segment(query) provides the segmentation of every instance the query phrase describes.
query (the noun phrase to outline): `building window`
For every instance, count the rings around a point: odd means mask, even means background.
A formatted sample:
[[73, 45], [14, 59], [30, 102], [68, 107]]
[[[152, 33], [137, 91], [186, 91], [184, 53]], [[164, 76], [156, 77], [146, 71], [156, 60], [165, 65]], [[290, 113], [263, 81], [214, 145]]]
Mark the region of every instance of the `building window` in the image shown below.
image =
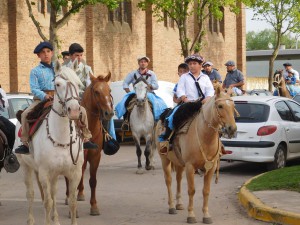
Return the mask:
[[225, 27], [224, 12], [224, 8], [222, 7], [219, 9], [221, 10], [223, 14], [223, 18], [220, 20], [219, 20], [215, 18], [214, 18], [212, 14], [209, 15], [209, 30], [211, 33], [215, 32], [219, 34], [219, 32], [220, 34], [221, 32], [224, 37]]
[[[46, 0], [39, 0], [38, 3], [38, 11], [43, 14], [45, 15], [46, 13], [50, 13], [51, 11], [51, 3]], [[61, 6], [60, 8], [57, 12], [58, 15], [62, 15], [63, 12], [65, 15], [65, 11], [67, 11], [67, 7], [62, 8]]]
[[118, 21], [119, 22], [123, 24], [124, 22], [128, 23], [132, 28], [132, 6], [131, 1], [127, 1], [119, 3], [119, 7], [112, 11], [110, 9], [108, 17], [109, 21], [114, 22]]
[[166, 11], [164, 11], [163, 16], [164, 20], [163, 18], [164, 26], [166, 27], [170, 27], [174, 28], [174, 20], [172, 18], [168, 17], [168, 15]]

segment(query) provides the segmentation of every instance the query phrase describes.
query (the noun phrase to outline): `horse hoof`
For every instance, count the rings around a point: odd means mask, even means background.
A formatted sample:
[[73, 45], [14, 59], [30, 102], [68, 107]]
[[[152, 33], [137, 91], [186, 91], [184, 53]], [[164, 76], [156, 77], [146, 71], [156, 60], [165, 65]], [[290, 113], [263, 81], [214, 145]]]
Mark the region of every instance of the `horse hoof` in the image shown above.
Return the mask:
[[177, 204], [176, 207], [177, 210], [184, 210], [184, 208], [183, 204]]
[[142, 169], [138, 169], [136, 172], [136, 174], [143, 174], [144, 172], [144, 170]]
[[65, 205], [68, 205], [68, 198], [65, 198]]
[[145, 166], [146, 171], [147, 170], [151, 170], [153, 168], [150, 166]]
[[90, 211], [90, 215], [95, 216], [96, 216], [100, 215], [100, 213], [98, 208], [91, 208]]
[[[78, 211], [76, 209], [76, 218], [79, 218]], [[69, 217], [71, 220], [71, 214], [69, 210]]]
[[196, 218], [194, 217], [188, 217], [187, 219], [187, 223], [191, 224], [196, 223], [197, 223]]
[[213, 222], [211, 218], [212, 217], [203, 217], [203, 223], [206, 224], [212, 224]]
[[85, 201], [85, 196], [83, 195], [78, 195], [77, 197], [77, 201]]
[[177, 214], [176, 209], [174, 208], [170, 208], [169, 210], [169, 214]]

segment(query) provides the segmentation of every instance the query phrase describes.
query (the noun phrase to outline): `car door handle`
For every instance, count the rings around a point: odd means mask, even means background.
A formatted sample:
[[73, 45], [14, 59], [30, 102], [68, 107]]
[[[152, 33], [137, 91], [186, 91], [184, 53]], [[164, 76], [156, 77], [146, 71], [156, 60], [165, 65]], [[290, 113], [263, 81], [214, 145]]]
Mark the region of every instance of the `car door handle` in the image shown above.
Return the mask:
[[288, 128], [284, 129], [288, 132], [291, 130]]

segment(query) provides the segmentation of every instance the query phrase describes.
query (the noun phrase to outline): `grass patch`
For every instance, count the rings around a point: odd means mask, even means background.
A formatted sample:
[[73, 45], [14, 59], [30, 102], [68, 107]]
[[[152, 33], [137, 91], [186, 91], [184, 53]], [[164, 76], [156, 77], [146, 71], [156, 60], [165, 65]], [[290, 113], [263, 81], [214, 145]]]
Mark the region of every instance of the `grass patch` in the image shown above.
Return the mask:
[[257, 178], [252, 180], [246, 187], [251, 191], [270, 190], [284, 190], [300, 192], [300, 166], [291, 166], [293, 167], [288, 167], [281, 169], [275, 170], [264, 174]]

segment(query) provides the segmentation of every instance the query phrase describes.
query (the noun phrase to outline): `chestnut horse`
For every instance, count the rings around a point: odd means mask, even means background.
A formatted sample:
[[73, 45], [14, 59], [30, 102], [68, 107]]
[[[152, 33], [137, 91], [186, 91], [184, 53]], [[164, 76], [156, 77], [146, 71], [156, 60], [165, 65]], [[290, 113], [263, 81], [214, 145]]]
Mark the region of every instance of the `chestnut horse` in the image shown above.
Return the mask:
[[288, 98], [292, 98], [288, 89], [287, 88], [285, 80], [283, 74], [283, 70], [276, 70], [273, 76], [273, 83], [272, 83], [274, 87], [275, 87], [278, 92], [278, 96], [286, 97]]
[[[89, 182], [91, 190], [91, 195], [90, 202], [91, 206], [90, 213], [92, 215], [100, 215], [96, 199], [96, 189], [97, 181], [96, 176], [101, 157], [101, 151], [103, 147], [103, 139], [102, 124], [101, 120], [109, 120], [113, 117], [114, 113], [113, 108], [113, 100], [111, 95], [111, 91], [108, 83], [111, 77], [110, 72], [106, 77], [100, 76], [96, 77], [90, 76], [91, 80], [91, 84], [87, 88], [84, 93], [81, 104], [86, 110], [88, 121], [88, 127], [91, 132], [92, 136], [91, 141], [95, 143], [99, 146], [99, 149], [86, 151], [84, 153], [84, 163], [82, 169], [82, 177], [78, 187], [79, 193], [78, 191], [77, 201], [85, 201], [83, 179], [85, 170], [88, 161], [90, 165], [90, 178]], [[68, 197], [68, 184], [66, 194]]]
[[[159, 154], [161, 158], [168, 194], [169, 214], [175, 214], [177, 208], [178, 210], [183, 209], [181, 197], [181, 182], [183, 172], [185, 168], [188, 185], [188, 189], [189, 201], [187, 223], [196, 223], [196, 220], [193, 208], [193, 199], [195, 192], [194, 178], [195, 170], [198, 169], [204, 170], [203, 202], [203, 206], [202, 210], [204, 215], [203, 220], [204, 223], [212, 223], [212, 220], [208, 210], [208, 202], [211, 180], [216, 170], [218, 176], [219, 163], [221, 147], [221, 142], [219, 136], [219, 131], [221, 126], [230, 138], [233, 136], [237, 129], [234, 117], [235, 109], [233, 101], [226, 93], [220, 91], [220, 87], [216, 89], [216, 95], [203, 105], [200, 111], [195, 117], [186, 133], [175, 135], [171, 149], [165, 154]], [[177, 187], [176, 200], [176, 207], [174, 203], [171, 187], [172, 178], [171, 173], [172, 167], [176, 172]], [[159, 147], [158, 139], [159, 135], [163, 132], [163, 128], [161, 120], [159, 120], [156, 129], [156, 143]]]

